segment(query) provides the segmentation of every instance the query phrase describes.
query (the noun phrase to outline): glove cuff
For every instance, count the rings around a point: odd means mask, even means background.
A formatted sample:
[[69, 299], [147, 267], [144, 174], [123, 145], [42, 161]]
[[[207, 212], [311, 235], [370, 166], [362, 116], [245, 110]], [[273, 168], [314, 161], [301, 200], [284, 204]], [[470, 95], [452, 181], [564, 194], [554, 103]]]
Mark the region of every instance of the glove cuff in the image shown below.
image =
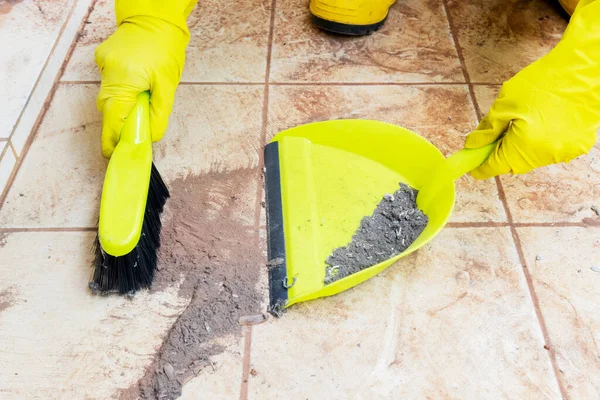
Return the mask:
[[157, 18], [165, 21], [179, 28], [189, 37], [189, 32], [186, 20], [189, 15], [197, 3], [197, 0], [115, 0], [115, 8], [117, 23], [117, 27], [130, 18], [138, 16], [144, 16]]

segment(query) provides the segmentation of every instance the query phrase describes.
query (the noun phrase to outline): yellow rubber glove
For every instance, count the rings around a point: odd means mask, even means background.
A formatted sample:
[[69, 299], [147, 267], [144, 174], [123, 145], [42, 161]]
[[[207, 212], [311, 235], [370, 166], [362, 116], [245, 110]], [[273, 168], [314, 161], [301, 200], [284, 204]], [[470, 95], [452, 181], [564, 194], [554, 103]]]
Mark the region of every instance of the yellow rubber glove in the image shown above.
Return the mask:
[[470, 174], [479, 180], [507, 173], [522, 174], [539, 167], [561, 162], [567, 162], [590, 151], [597, 140], [597, 131], [600, 126], [600, 0], [581, 0], [576, 9], [560, 42], [546, 55], [522, 70], [504, 84], [489, 112], [481, 121], [477, 129], [467, 136], [465, 148], [479, 148], [499, 140], [496, 149], [485, 163]]
[[155, 143], [162, 138], [168, 126], [168, 119], [172, 110], [176, 89], [180, 80], [184, 65], [186, 48], [190, 38], [186, 20], [197, 1], [183, 0], [116, 0], [117, 30], [95, 50], [95, 60], [101, 72], [102, 80], [97, 100], [98, 109], [103, 112], [102, 143], [102, 154], [109, 158], [119, 140], [121, 130], [127, 117], [135, 104], [138, 94], [149, 90], [151, 95], [150, 100], [150, 119], [152, 139]]

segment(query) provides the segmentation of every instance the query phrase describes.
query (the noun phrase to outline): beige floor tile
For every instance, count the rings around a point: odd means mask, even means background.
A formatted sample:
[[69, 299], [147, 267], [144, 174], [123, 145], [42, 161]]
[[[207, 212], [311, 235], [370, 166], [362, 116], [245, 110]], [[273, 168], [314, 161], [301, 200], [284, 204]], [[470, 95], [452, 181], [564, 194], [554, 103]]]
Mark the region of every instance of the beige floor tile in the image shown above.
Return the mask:
[[189, 174], [198, 174], [210, 171], [226, 171], [258, 167], [261, 142], [263, 95], [264, 89], [260, 86], [179, 86], [176, 105], [170, 120], [170, 127], [163, 140], [156, 147], [157, 164], [168, 178], [180, 177]]
[[[562, 163], [541, 168], [524, 175], [502, 177], [502, 181], [509, 207], [516, 222], [587, 222], [591, 224], [600, 224], [600, 218], [591, 210], [591, 206], [595, 205], [599, 207], [600, 191], [600, 141], [591, 152], [567, 164]], [[483, 113], [488, 111], [499, 90], [499, 86], [476, 86], [475, 91], [478, 102]]]
[[0, 329], [0, 390], [3, 399], [108, 399], [137, 381], [151, 362], [163, 336], [187, 303], [178, 297], [174, 286], [156, 294], [141, 293], [131, 300], [121, 297], [101, 297], [91, 295], [87, 288], [91, 259], [90, 245], [94, 237], [94, 233], [14, 233], [5, 235], [0, 245]]
[[60, 87], [29, 151], [19, 171], [7, 198], [0, 212], [0, 225], [5, 226], [11, 225], [23, 227], [46, 226], [95, 226], [103, 176], [107, 164], [100, 155], [100, 135], [101, 125], [100, 114], [95, 110], [93, 95], [96, 91], [94, 86], [81, 85], [72, 87]]
[[59, 0], [53, 1], [43, 0], [38, 2], [4, 1], [0, 4], [0, 67], [0, 85], [3, 94], [0, 98], [0, 138], [5, 138], [9, 136], [21, 112], [56, 41], [60, 34], [61, 29], [75, 2], [74, 0]]
[[[253, 0], [237, 3], [233, 6], [217, 0], [198, 2], [188, 21], [191, 36], [186, 55], [186, 63], [181, 82], [263, 82], [265, 78], [266, 62], [270, 15], [271, 0]], [[90, 16], [89, 21], [75, 49], [66, 71], [62, 79], [67, 81], [86, 80], [99, 80], [100, 76], [94, 61], [94, 49], [115, 30], [114, 1], [99, 0]]]
[[[197, 376], [183, 386], [182, 394], [179, 400], [223, 400], [236, 399], [240, 398], [240, 391], [242, 380], [244, 345], [244, 336], [240, 337], [226, 337], [207, 344], [207, 346], [219, 346], [225, 349], [222, 353], [211, 358], [212, 364], [204, 366]], [[246, 327], [244, 335], [247, 334], [248, 329]]]
[[[278, 132], [297, 125], [317, 121], [344, 118], [362, 118], [379, 120], [400, 125], [419, 133], [436, 145], [444, 154], [448, 155], [462, 148], [465, 135], [476, 126], [475, 115], [466, 87], [461, 85], [435, 86], [338, 86], [332, 87], [312, 86], [272, 86], [270, 90], [268, 136], [271, 137]], [[493, 180], [480, 182], [466, 176], [459, 179], [457, 183], [457, 200], [452, 222], [465, 222], [504, 221], [506, 217], [499, 199], [496, 185]]]
[[541, 0], [522, 2], [515, 0], [506, 1], [502, 0], [468, 1], [449, 0], [449, 9], [470, 77], [472, 82], [484, 82], [501, 83], [529, 64], [550, 51], [560, 38], [568, 22], [559, 11], [558, 3]]
[[535, 170], [525, 175], [514, 177], [502, 177], [502, 182], [514, 221], [519, 222], [582, 222], [594, 225], [600, 225], [600, 217], [592, 210], [593, 206], [600, 207], [600, 145], [597, 145], [589, 154], [573, 161], [568, 164], [557, 164]]
[[496, 98], [500, 90], [501, 86], [499, 85], [473, 85], [476, 100], [483, 117], [488, 113]]
[[75, 7], [60, 36], [57, 40], [52, 53], [49, 57], [27, 102], [18, 122], [13, 131], [11, 142], [17, 154], [21, 155], [26, 143], [30, 136], [40, 114], [44, 109], [48, 95], [52, 89], [64, 63], [65, 59], [78, 32], [81, 24], [91, 5], [94, 0], [77, 0]]
[[70, 81], [77, 81], [82, 80], [86, 81], [99, 80], [101, 75], [95, 63], [94, 54], [95, 48], [115, 30], [116, 18], [114, 10], [114, 1], [106, 0], [97, 0], [92, 11], [87, 19], [83, 30], [77, 39], [75, 47], [64, 72], [60, 79]]
[[[54, 98], [51, 106], [0, 213], [0, 225], [18, 227], [40, 227], [96, 226], [100, 195], [107, 163], [100, 154], [101, 114], [95, 109], [95, 96], [98, 89], [97, 85], [61, 85]], [[226, 172], [257, 167], [261, 132], [262, 87], [251, 87], [211, 86], [206, 87], [182, 86], [178, 89], [175, 107], [168, 132], [160, 143], [154, 146], [156, 165], [167, 183], [175, 179], [210, 172]]]
[[270, 79], [277, 82], [420, 82], [463, 81], [463, 76], [444, 12], [441, 0], [410, 2], [400, 2], [391, 7], [387, 21], [382, 29], [369, 36], [361, 37], [346, 37], [327, 34], [315, 27], [310, 20], [308, 1], [280, 0], [277, 5]]
[[187, 62], [182, 81], [202, 82], [207, 81], [223, 82], [264, 82], [265, 78], [271, 7], [271, 0], [249, 0], [233, 3], [220, 0], [200, 1], [189, 20], [190, 31], [192, 36], [187, 54]]
[[493, 229], [446, 229], [428, 246], [363, 284], [339, 295], [294, 306], [281, 318], [253, 327], [251, 366], [257, 373], [250, 380], [250, 399], [306, 398], [313, 399], [465, 398], [561, 398], [521, 267], [508, 228]]
[[3, 150], [3, 146], [7, 146], [7, 142], [0, 143], [0, 197], [7, 186], [11, 173], [12, 174], [16, 161], [13, 153], [9, 148], [5, 150], [4, 156], [1, 156]]
[[531, 274], [540, 305], [556, 355], [560, 376], [571, 399], [589, 399], [600, 398], [600, 316], [598, 309], [600, 294], [598, 287], [600, 280], [600, 228], [527, 228], [517, 230], [523, 245], [527, 264]]

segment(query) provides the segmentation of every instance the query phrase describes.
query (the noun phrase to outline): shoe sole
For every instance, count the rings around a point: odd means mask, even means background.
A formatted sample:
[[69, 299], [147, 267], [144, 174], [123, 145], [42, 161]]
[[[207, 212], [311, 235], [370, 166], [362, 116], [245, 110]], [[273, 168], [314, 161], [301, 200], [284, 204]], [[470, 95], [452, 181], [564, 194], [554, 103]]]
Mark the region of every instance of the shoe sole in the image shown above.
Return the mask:
[[369, 35], [378, 30], [382, 27], [387, 19], [387, 15], [383, 20], [375, 24], [363, 25], [357, 25], [345, 24], [326, 20], [311, 14], [312, 22], [318, 27], [326, 31], [342, 35], [359, 36]]

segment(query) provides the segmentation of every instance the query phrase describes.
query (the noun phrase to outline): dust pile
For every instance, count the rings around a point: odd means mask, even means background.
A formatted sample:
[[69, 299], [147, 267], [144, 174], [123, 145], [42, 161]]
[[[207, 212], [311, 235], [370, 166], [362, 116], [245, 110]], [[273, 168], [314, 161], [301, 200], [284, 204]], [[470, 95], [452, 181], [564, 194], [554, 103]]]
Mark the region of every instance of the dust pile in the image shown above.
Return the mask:
[[390, 258], [406, 250], [424, 230], [428, 222], [427, 216], [417, 208], [416, 201], [417, 191], [401, 182], [399, 190], [392, 194], [386, 194], [371, 216], [364, 217], [350, 244], [346, 246], [335, 249], [326, 261], [327, 265], [326, 271], [325, 284], [329, 284], [366, 268], [373, 266]]
[[249, 169], [225, 173], [216, 173], [177, 180], [169, 184], [171, 196], [167, 204], [171, 217], [165, 216], [161, 239], [160, 260], [152, 291], [160, 290], [185, 277], [180, 290], [180, 295], [191, 298], [190, 304], [171, 328], [154, 361], [136, 388], [131, 388], [121, 393], [121, 399], [141, 398], [146, 399], [176, 399], [181, 393], [181, 386], [204, 368], [216, 367], [210, 358], [224, 350], [216, 346], [210, 346], [209, 342], [218, 337], [242, 332], [238, 320], [243, 315], [259, 313], [262, 297], [255, 289], [259, 278], [259, 267], [266, 262], [258, 244], [258, 234], [254, 228], [245, 226], [240, 221], [240, 213], [250, 208], [243, 203], [255, 201], [244, 198], [244, 194], [255, 193], [256, 189], [251, 184], [258, 175], [257, 171]]

